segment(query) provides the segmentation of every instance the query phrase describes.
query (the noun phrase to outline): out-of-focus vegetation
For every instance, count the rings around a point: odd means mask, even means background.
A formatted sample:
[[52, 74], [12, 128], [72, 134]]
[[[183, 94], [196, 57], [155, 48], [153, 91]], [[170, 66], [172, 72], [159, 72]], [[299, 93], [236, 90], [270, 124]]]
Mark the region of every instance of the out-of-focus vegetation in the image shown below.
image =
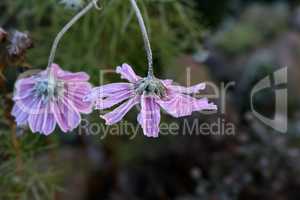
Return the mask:
[[289, 9], [287, 5], [283, 3], [279, 3], [270, 6], [266, 5], [255, 4], [250, 6], [239, 18], [238, 22], [232, 19], [225, 20], [223, 24], [224, 27], [218, 32], [217, 32], [213, 38], [213, 42], [216, 47], [221, 49], [230, 54], [239, 54], [253, 49], [264, 44], [265, 41], [269, 41], [277, 35], [287, 30], [289, 13]]
[[[103, 9], [99, 11], [95, 10], [88, 14], [75, 25], [64, 37], [62, 42], [59, 47], [55, 61], [67, 69], [78, 70], [85, 70], [92, 76], [94, 83], [98, 82], [100, 68], [111, 68], [126, 62], [134, 65], [136, 70], [142, 74], [146, 72], [146, 63], [145, 54], [143, 48], [143, 42], [137, 21], [128, 1], [116, 0], [104, 0], [99, 2]], [[201, 25], [196, 24], [197, 17], [193, 8], [193, 2], [185, 3], [178, 1], [166, 1], [162, 0], [154, 1], [138, 1], [141, 7], [149, 31], [154, 52], [155, 64], [158, 72], [160, 69], [159, 65], [168, 65], [178, 54], [184, 50], [197, 48], [199, 45], [198, 40], [201, 36]], [[67, 21], [75, 14], [75, 10], [70, 9], [66, 9], [55, 0], [40, 1], [34, 0], [29, 0], [25, 3], [21, 0], [14, 1], [0, 1], [0, 7], [6, 11], [0, 13], [0, 24], [5, 27], [14, 29], [27, 30], [31, 33], [35, 43], [35, 48], [29, 52], [28, 58], [28, 62], [35, 67], [43, 68], [46, 64], [52, 41], [58, 32]]]

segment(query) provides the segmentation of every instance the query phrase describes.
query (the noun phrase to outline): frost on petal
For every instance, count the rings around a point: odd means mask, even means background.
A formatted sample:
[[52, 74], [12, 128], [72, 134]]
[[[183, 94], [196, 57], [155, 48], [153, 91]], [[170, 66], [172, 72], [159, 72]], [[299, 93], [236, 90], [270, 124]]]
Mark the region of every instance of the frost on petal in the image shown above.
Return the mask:
[[37, 114], [37, 113], [41, 112], [40, 103], [39, 105], [40, 99], [34, 96], [29, 96], [27, 97], [17, 101], [15, 101], [15, 105], [17, 105], [21, 110], [29, 115], [33, 114]]
[[54, 76], [65, 81], [88, 81], [90, 77], [89, 76], [89, 75], [84, 72], [80, 72], [74, 73], [67, 71], [62, 70], [57, 64], [52, 64], [51, 67], [51, 71]]
[[74, 73], [65, 72], [65, 74], [58, 77], [61, 79], [67, 81], [88, 81], [90, 77], [89, 76], [89, 75], [84, 72], [80, 72]]
[[15, 104], [13, 107], [11, 114], [11, 115], [15, 117], [15, 122], [16, 120], [17, 125], [23, 125], [27, 124], [27, 120], [29, 115], [27, 114], [29, 113], [24, 112], [19, 106]]
[[50, 134], [55, 130], [56, 124], [55, 118], [52, 112], [51, 114], [50, 111], [51, 108], [49, 106], [49, 111], [47, 115], [43, 116], [45, 117], [44, 120], [43, 128], [42, 130], [45, 135], [49, 135]]
[[101, 116], [106, 122], [107, 125], [111, 125], [116, 123], [122, 120], [122, 119], [132, 107], [139, 103], [139, 98], [141, 98], [137, 96], [135, 97], [130, 99], [126, 102], [125, 102], [116, 108], [112, 111], [106, 114]]
[[[38, 115], [44, 112], [45, 108], [45, 107], [40, 99], [35, 97], [30, 97], [29, 95], [29, 97], [16, 101], [11, 113], [15, 118], [17, 125], [24, 125], [28, 122], [30, 126], [29, 117], [33, 115]], [[36, 132], [38, 131], [34, 131], [32, 132]]]
[[208, 103], [208, 99], [197, 99], [187, 95], [183, 94], [175, 94], [164, 100], [159, 100], [157, 101], [160, 106], [167, 112], [174, 117], [182, 117], [191, 115], [193, 111], [210, 110], [215, 110], [218, 108], [212, 103]]
[[84, 101], [83, 98], [87, 95], [91, 93], [92, 87], [88, 82], [68, 82], [70, 83], [66, 83], [66, 90], [64, 94], [64, 96], [70, 100], [79, 112], [87, 114], [92, 112], [92, 107], [93, 103], [90, 101]]
[[67, 132], [72, 130], [78, 126], [81, 120], [81, 117], [79, 113], [76, 109], [73, 104], [66, 99], [62, 99], [60, 100], [55, 102], [51, 105], [51, 109], [58, 124], [63, 132]]
[[209, 110], [217, 110], [217, 106], [213, 103], [210, 103], [207, 98], [195, 99], [191, 97], [193, 99], [192, 101], [193, 111]]
[[27, 97], [31, 95], [32, 95], [32, 91], [35, 85], [35, 81], [34, 79], [30, 77], [31, 78], [26, 78], [18, 80], [16, 83], [15, 89], [15, 93], [13, 99], [16, 100], [22, 99]]
[[140, 81], [141, 77], [137, 76], [131, 67], [127, 64], [123, 64], [122, 66], [118, 66], [116, 70], [117, 73], [121, 74], [121, 78], [124, 79], [128, 80], [129, 82], [136, 83], [139, 79]]
[[112, 95], [103, 99], [98, 99], [95, 104], [95, 108], [100, 110], [109, 108], [126, 100], [130, 98], [131, 97], [133, 97], [134, 93], [133, 91], [128, 91], [124, 90], [119, 92], [114, 95]]
[[205, 83], [202, 83], [189, 87], [178, 86], [174, 85], [168, 86], [168, 89], [173, 90], [171, 91], [187, 94], [192, 94], [197, 93], [201, 90], [204, 90], [206, 86], [206, 84]]
[[150, 96], [142, 95], [141, 100], [141, 111], [138, 117], [138, 120], [141, 125], [143, 129], [144, 134], [149, 137], [158, 137], [159, 132], [160, 114], [160, 108], [156, 101], [155, 97]]
[[173, 80], [169, 79], [164, 79], [166, 80], [161, 80], [161, 81], [165, 87], [167, 87], [171, 85], [172, 83], [173, 85]]
[[99, 100], [106, 97], [112, 96], [120, 92], [124, 92], [133, 90], [134, 86], [133, 84], [129, 83], [111, 83], [113, 84], [108, 84], [98, 87], [92, 89], [92, 92], [84, 97], [84, 101], [94, 101]]
[[28, 96], [23, 98], [19, 100], [15, 100], [15, 103], [11, 112], [11, 115], [15, 117], [15, 122], [16, 120], [17, 125], [23, 125], [27, 124], [27, 121], [31, 113], [37, 113], [36, 106], [37, 99], [32, 97], [33, 96], [28, 95]]
[[31, 128], [32, 132], [39, 132], [45, 135], [49, 135], [50, 134], [54, 131], [56, 124], [54, 117], [55, 116], [51, 113], [51, 109], [49, 104], [42, 104], [42, 101], [40, 101], [39, 104], [40, 108], [40, 112], [35, 114], [31, 114], [28, 119], [30, 130]]

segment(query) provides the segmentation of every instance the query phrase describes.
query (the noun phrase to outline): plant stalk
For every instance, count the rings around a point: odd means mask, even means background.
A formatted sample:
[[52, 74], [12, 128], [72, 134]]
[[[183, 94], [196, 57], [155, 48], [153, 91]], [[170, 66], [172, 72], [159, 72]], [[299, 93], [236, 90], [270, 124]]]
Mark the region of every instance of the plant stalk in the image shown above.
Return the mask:
[[48, 64], [47, 68], [49, 69], [53, 63], [58, 45], [60, 41], [63, 36], [78, 20], [87, 13], [94, 7], [97, 9], [100, 9], [97, 4], [99, 0], [92, 0], [90, 3], [77, 14], [69, 21], [57, 35], [54, 41], [52, 46], [50, 55], [48, 60]]
[[130, 0], [133, 8], [136, 14], [136, 16], [138, 20], [139, 25], [141, 30], [144, 42], [145, 49], [147, 54], [148, 66], [148, 76], [149, 78], [153, 78], [154, 77], [153, 66], [153, 59], [151, 47], [149, 38], [145, 24], [140, 10], [135, 0]]

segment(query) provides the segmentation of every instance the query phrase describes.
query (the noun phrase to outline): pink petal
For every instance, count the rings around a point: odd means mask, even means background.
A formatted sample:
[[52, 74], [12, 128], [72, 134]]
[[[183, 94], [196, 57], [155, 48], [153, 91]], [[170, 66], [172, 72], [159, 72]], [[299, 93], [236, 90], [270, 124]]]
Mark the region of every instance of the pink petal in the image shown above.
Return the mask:
[[16, 88], [15, 90], [13, 99], [16, 100], [17, 100], [28, 97], [28, 96], [32, 95], [32, 92], [35, 85], [35, 81], [34, 79], [30, 77], [31, 78], [26, 78], [18, 80], [16, 83]]
[[79, 125], [81, 120], [81, 117], [79, 113], [74, 106], [68, 99], [64, 98], [64, 99], [59, 100], [52, 103], [51, 106], [52, 113], [54, 114], [55, 119], [63, 132], [66, 132], [71, 131]]
[[55, 129], [56, 123], [55, 118], [53, 114], [54, 113], [49, 113], [51, 112], [51, 108], [49, 106], [49, 110], [47, 115], [45, 115], [44, 121], [43, 128], [42, 130], [45, 135], [48, 135], [52, 133]]
[[70, 100], [78, 111], [82, 113], [88, 114], [92, 112], [92, 108], [93, 104], [91, 101], [83, 101], [83, 98], [87, 95], [91, 93], [92, 87], [88, 82], [70, 82], [66, 83], [66, 90], [64, 96]]
[[65, 72], [63, 75], [58, 76], [58, 78], [59, 78], [65, 81], [88, 81], [90, 79], [89, 75], [84, 72], [70, 73]]
[[115, 109], [113, 111], [106, 114], [102, 116], [99, 116], [105, 120], [107, 125], [111, 125], [116, 123], [122, 120], [122, 119], [132, 107], [139, 103], [139, 98], [141, 98], [137, 96], [135, 97], [130, 99], [126, 102], [122, 104]]
[[13, 107], [12, 112], [11, 110], [11, 115], [14, 116], [16, 121], [17, 125], [23, 125], [27, 124], [27, 120], [29, 115], [25, 112], [23, 112], [23, 111], [16, 103]]
[[74, 73], [67, 71], [62, 70], [57, 64], [52, 64], [51, 69], [52, 74], [53, 72], [54, 77], [56, 77], [65, 81], [88, 81], [89, 79], [89, 75], [84, 72], [80, 72]]
[[28, 119], [28, 123], [31, 115], [38, 115], [44, 112], [45, 108], [45, 106], [42, 106], [42, 102], [40, 98], [33, 97], [29, 96], [29, 97], [16, 101], [12, 111], [12, 114], [16, 119], [17, 124], [20, 125], [26, 124]]
[[32, 132], [39, 132], [45, 135], [49, 135], [50, 134], [54, 131], [56, 124], [54, 117], [54, 116], [51, 112], [50, 104], [43, 104], [41, 100], [39, 103], [39, 105], [41, 110], [42, 111], [36, 114], [31, 114], [28, 119], [30, 130], [31, 128]]
[[177, 92], [187, 94], [192, 94], [197, 93], [201, 90], [204, 90], [206, 86], [206, 84], [205, 83], [201, 83], [190, 87], [177, 86], [173, 85], [168, 86], [167, 88], [175, 92]]
[[117, 93], [116, 94], [103, 99], [100, 99], [96, 101], [95, 108], [100, 110], [109, 108], [128, 99], [134, 96], [134, 92], [132, 91], [128, 91], [124, 90]]
[[133, 70], [129, 65], [125, 63], [125, 65], [124, 63], [121, 67], [119, 66], [117, 67], [116, 72], [117, 73], [121, 74], [121, 78], [123, 79], [127, 79], [130, 82], [135, 83], [141, 79], [141, 77], [137, 76]]
[[217, 110], [217, 106], [213, 103], [209, 103], [208, 99], [206, 98], [197, 99], [190, 97], [194, 100], [192, 104], [193, 106], [193, 111], [211, 110]]
[[93, 88], [91, 93], [88, 95], [84, 97], [84, 101], [93, 101], [114, 95], [120, 92], [124, 92], [133, 90], [134, 86], [133, 84], [129, 83], [114, 83], [110, 84], [107, 84], [99, 87]]
[[155, 98], [150, 96], [142, 95], [141, 100], [141, 110], [138, 120], [142, 127], [145, 135], [149, 137], [158, 137], [159, 132], [160, 114], [160, 110], [159, 106], [156, 102]]
[[166, 111], [171, 115], [174, 117], [180, 117], [187, 116], [191, 115], [193, 111], [210, 110], [215, 110], [218, 108], [212, 103], [208, 103], [208, 100], [204, 98], [205, 99], [197, 99], [187, 95], [181, 94], [175, 94], [167, 98], [166, 100], [158, 100], [157, 103]]
[[166, 80], [161, 80], [161, 81], [164, 85], [166, 87], [172, 84], [173, 84], [173, 80], [169, 79], [164, 79]]
[[38, 103], [42, 100], [41, 99], [36, 97], [29, 96], [20, 100], [15, 101], [15, 105], [17, 105], [21, 110], [29, 115], [33, 114], [37, 114], [41, 112], [40, 104]]

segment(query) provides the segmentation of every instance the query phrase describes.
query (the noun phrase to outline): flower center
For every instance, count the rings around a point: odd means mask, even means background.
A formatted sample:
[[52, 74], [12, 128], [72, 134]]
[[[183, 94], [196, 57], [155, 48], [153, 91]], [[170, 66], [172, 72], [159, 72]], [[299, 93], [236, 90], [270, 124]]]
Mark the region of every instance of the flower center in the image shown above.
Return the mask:
[[166, 94], [166, 89], [160, 80], [159, 80], [155, 78], [150, 78], [146, 77], [148, 78], [143, 78], [143, 79], [136, 83], [135, 88], [135, 92], [140, 95], [142, 95], [145, 91], [146, 95], [156, 95], [160, 97], [161, 98], [165, 96]]
[[63, 81], [51, 79], [46, 79], [38, 80], [34, 87], [35, 95], [38, 97], [42, 98], [43, 101], [46, 102], [49, 100], [53, 100], [58, 99], [58, 98], [63, 96], [64, 92], [64, 85]]

